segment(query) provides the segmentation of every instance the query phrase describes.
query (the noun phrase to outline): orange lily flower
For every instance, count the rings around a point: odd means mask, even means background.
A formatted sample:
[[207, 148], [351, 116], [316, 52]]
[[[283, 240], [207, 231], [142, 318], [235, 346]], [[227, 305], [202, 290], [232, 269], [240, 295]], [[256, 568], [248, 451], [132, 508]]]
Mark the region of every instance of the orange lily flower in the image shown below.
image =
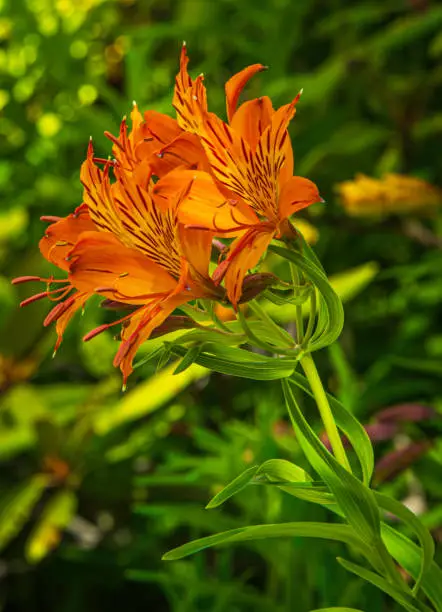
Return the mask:
[[131, 114], [132, 128], [129, 133], [126, 117], [121, 124], [118, 138], [108, 132], [104, 133], [114, 144], [112, 154], [122, 168], [132, 171], [145, 172], [148, 167], [156, 177], [162, 177], [175, 168], [187, 168], [209, 170], [209, 165], [204, 150], [197, 136], [197, 116], [192, 112], [197, 99], [207, 109], [206, 95], [202, 74], [193, 82], [187, 72], [188, 59], [184, 42], [182, 49], [180, 63], [180, 71], [176, 77], [174, 94], [172, 104], [177, 113], [177, 119], [156, 111], [147, 111], [142, 116], [135, 101]]
[[[206, 214], [201, 224], [217, 233], [222, 229], [225, 234], [240, 230], [241, 234], [233, 242], [225, 259], [216, 270], [214, 280], [219, 284], [224, 277], [230, 302], [236, 307], [241, 295], [242, 282], [247, 270], [257, 265], [273, 238], [279, 238], [289, 231], [288, 219], [294, 213], [322, 199], [315, 184], [306, 178], [293, 176], [293, 152], [287, 128], [295, 113], [300, 94], [290, 103], [274, 111], [270, 98], [266, 96], [248, 101], [236, 108], [242, 90], [252, 75], [265, 69], [260, 63], [246, 68], [231, 78], [225, 86], [229, 125], [208, 110], [200, 87], [188, 90], [193, 102], [181, 107], [181, 123], [190, 125], [193, 132], [197, 132], [210, 164], [210, 170], [218, 189], [224, 196], [223, 206], [227, 206], [231, 227], [220, 228], [214, 208], [204, 204], [204, 194], [199, 199], [192, 190], [189, 197], [193, 202], [193, 209]], [[235, 212], [240, 209], [242, 219], [235, 224]], [[180, 76], [183, 83], [189, 83], [189, 78], [186, 72]], [[184, 178], [186, 173], [176, 171], [177, 176]], [[182, 62], [181, 69], [185, 72], [187, 63]]]
[[[43, 254], [60, 268], [68, 272], [61, 298], [74, 291], [73, 295], [58, 304], [47, 317], [45, 324], [57, 318], [58, 346], [67, 323], [75, 311], [82, 306], [92, 294], [98, 294], [118, 303], [134, 307], [129, 314], [110, 324], [103, 325], [89, 333], [84, 339], [88, 340], [117, 323], [123, 323], [120, 346], [113, 363], [123, 372], [124, 386], [132, 369], [132, 362], [138, 348], [175, 308], [197, 298], [222, 299], [224, 291], [213, 283], [208, 273], [212, 236], [211, 232], [186, 227], [178, 221], [178, 207], [190, 188], [190, 183], [182, 185], [180, 191], [167, 200], [156, 201], [149, 181], [144, 178], [142, 184], [136, 181], [134, 173], [127, 172], [117, 164], [108, 163], [102, 171], [94, 162], [93, 148], [90, 143], [87, 159], [82, 166], [81, 177], [84, 187], [84, 205], [72, 215], [51, 225], [41, 244]], [[111, 183], [109, 172], [112, 166], [116, 181]], [[15, 281], [37, 280], [37, 277], [24, 277]], [[50, 297], [61, 290], [40, 295]], [[35, 295], [23, 304], [39, 299]]]
[[[13, 284], [20, 284], [25, 282], [36, 281], [44, 282], [47, 286], [46, 291], [38, 293], [22, 301], [20, 305], [22, 307], [41, 299], [48, 298], [56, 304], [45, 318], [43, 323], [45, 327], [56, 321], [57, 340], [54, 349], [54, 355], [61, 344], [64, 332], [70, 320], [77, 311], [82, 308], [93, 291], [78, 291], [67, 278], [62, 279], [46, 278], [35, 276], [23, 276], [12, 280]], [[42, 221], [47, 221], [51, 223], [39, 243], [40, 251], [47, 261], [54, 264], [63, 271], [68, 272], [69, 266], [65, 258], [83, 232], [95, 230], [95, 226], [89, 216], [87, 206], [83, 204], [65, 218], [53, 217], [42, 217]], [[57, 287], [51, 290], [52, 285]]]

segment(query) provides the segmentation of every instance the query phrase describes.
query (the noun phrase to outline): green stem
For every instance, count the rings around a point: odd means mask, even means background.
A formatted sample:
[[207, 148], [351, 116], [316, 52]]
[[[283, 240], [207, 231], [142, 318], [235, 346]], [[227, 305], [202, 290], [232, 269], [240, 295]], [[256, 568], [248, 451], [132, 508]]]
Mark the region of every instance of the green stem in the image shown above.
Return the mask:
[[[299, 345], [303, 342], [303, 322], [302, 305], [295, 305], [296, 319], [296, 329], [297, 341]], [[294, 292], [295, 297], [301, 284], [301, 274], [296, 267], [291, 261], [290, 264], [290, 268], [292, 280], [293, 285], [295, 285]]]
[[316, 295], [316, 289], [314, 286], [311, 296], [310, 301], [311, 299], [311, 305], [309, 315], [308, 325], [304, 337], [304, 346], [306, 346], [311, 337], [313, 332], [314, 324], [316, 317], [317, 304]]
[[308, 380], [316, 401], [321, 417], [324, 426], [327, 434], [334, 454], [338, 462], [351, 473], [351, 468], [342, 443], [323, 385], [316, 368], [314, 361], [310, 354], [306, 354], [300, 361], [301, 365]]

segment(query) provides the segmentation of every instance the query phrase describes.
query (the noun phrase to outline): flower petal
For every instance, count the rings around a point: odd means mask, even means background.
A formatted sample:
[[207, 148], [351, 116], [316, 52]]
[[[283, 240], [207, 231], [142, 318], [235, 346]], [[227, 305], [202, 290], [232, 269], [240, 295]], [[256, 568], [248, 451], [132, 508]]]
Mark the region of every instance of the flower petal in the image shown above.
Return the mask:
[[203, 148], [201, 145], [197, 136], [193, 134], [183, 132], [171, 142], [160, 149], [150, 159], [150, 164], [153, 174], [161, 178], [176, 168], [199, 168], [205, 170], [209, 170], [209, 164]]
[[148, 259], [141, 253], [124, 245], [114, 236], [109, 233], [95, 232], [84, 232], [69, 255], [69, 281], [80, 291], [93, 293], [97, 292], [117, 301], [136, 305], [145, 303], [147, 299], [173, 291], [177, 283], [163, 268]]
[[230, 123], [233, 130], [240, 134], [249, 145], [252, 151], [255, 151], [258, 142], [266, 128], [270, 125], [274, 112], [270, 98], [264, 97], [254, 99], [246, 102], [241, 105], [234, 115]]
[[60, 301], [49, 313], [46, 317], [43, 324], [47, 326], [56, 321], [57, 340], [54, 349], [54, 354], [58, 349], [62, 341], [65, 330], [69, 322], [76, 312], [83, 307], [90, 295], [88, 292], [76, 292], [61, 303]]
[[122, 334], [122, 341], [113, 362], [115, 367], [120, 367], [123, 375], [123, 388], [125, 388], [128, 376], [133, 372], [132, 363], [136, 353], [141, 344], [145, 342], [150, 336], [153, 330], [157, 328], [177, 307], [187, 302], [189, 298], [183, 294], [179, 294], [162, 301], [155, 303], [149, 305], [136, 311], [131, 318], [129, 324], [123, 327]]
[[243, 227], [256, 223], [258, 219], [253, 211], [244, 202], [237, 200], [229, 200], [220, 192], [211, 176], [207, 172], [188, 170], [176, 170], [169, 173], [158, 182], [152, 190], [157, 203], [167, 202], [170, 198], [180, 187], [184, 183], [191, 181], [189, 192], [181, 202], [178, 209], [178, 216], [181, 223], [192, 226], [203, 227], [224, 234], [228, 233], [232, 235]]
[[266, 70], [268, 68], [260, 64], [255, 64], [250, 66], [249, 66], [236, 74], [228, 80], [225, 86], [226, 97], [227, 115], [229, 122], [231, 122], [236, 110], [239, 97], [243, 89], [252, 76], [259, 72]]
[[180, 223], [179, 230], [179, 239], [183, 257], [190, 263], [190, 274], [200, 283], [211, 281], [209, 274], [209, 264], [211, 255], [213, 232], [186, 227]]
[[187, 53], [186, 45], [183, 43], [180, 60], [180, 70], [175, 80], [175, 86], [172, 104], [177, 113], [177, 122], [180, 127], [190, 133], [199, 133], [200, 111], [207, 112], [207, 104], [206, 91], [203, 83], [204, 77], [200, 74], [193, 82], [188, 73], [187, 68], [189, 60]]
[[68, 264], [65, 258], [75, 243], [82, 232], [94, 230], [95, 228], [94, 224], [90, 218], [87, 206], [84, 204], [79, 207], [73, 213], [62, 219], [53, 223], [46, 229], [45, 234], [40, 241], [39, 246], [41, 253], [49, 262], [53, 263], [61, 269], [68, 270]]
[[151, 195], [137, 180], [136, 173], [129, 173], [117, 166], [114, 170], [117, 182], [111, 184], [107, 170], [102, 171], [94, 165], [91, 153], [89, 152], [87, 161], [83, 164], [82, 175], [88, 179], [85, 183], [85, 200], [89, 207], [91, 217], [99, 230], [112, 233], [126, 246], [139, 250], [151, 260], [159, 264], [178, 279], [181, 273], [181, 258], [176, 237], [176, 199], [180, 193], [165, 203], [166, 210], [161, 210], [154, 202]]
[[224, 276], [225, 284], [229, 299], [236, 309], [241, 296], [243, 280], [249, 269], [254, 268], [266, 251], [274, 235], [274, 228], [268, 224], [264, 223], [259, 223], [261, 224], [249, 230], [244, 234], [233, 242], [229, 249], [229, 252], [226, 258], [218, 267], [213, 276], [215, 282], [220, 282]]
[[285, 182], [281, 190], [279, 201], [279, 214], [281, 220], [286, 219], [296, 212], [313, 204], [322, 200], [317, 187], [313, 182], [306, 178], [295, 176]]

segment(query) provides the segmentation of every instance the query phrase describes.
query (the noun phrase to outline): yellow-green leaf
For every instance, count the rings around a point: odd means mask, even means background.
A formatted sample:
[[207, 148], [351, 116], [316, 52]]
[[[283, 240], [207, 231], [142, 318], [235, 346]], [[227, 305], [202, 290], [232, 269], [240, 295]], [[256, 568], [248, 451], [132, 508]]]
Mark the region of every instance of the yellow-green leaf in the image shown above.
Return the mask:
[[26, 557], [29, 563], [37, 563], [41, 560], [58, 545], [61, 539], [62, 532], [70, 523], [75, 514], [77, 506], [77, 499], [75, 493], [69, 489], [65, 489], [57, 492], [51, 499], [46, 506], [38, 522], [27, 541], [26, 546]]

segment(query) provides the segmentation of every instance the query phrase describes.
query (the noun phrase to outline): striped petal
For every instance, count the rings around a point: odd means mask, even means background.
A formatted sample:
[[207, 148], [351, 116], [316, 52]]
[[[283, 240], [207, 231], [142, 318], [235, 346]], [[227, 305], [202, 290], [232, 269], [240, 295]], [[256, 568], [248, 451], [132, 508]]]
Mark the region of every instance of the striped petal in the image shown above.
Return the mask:
[[218, 267], [213, 275], [214, 281], [220, 283], [224, 277], [228, 298], [236, 310], [242, 293], [242, 286], [244, 278], [250, 268], [254, 268], [258, 263], [266, 251], [270, 243], [274, 236], [275, 230], [270, 224], [262, 223], [252, 228], [234, 241], [230, 247], [227, 257]]
[[97, 292], [113, 300], [134, 305], [145, 303], [147, 299], [166, 295], [175, 289], [177, 281], [173, 278], [162, 268], [148, 259], [140, 252], [124, 245], [112, 234], [96, 231], [83, 233], [75, 246], [69, 254], [69, 280], [76, 289], [83, 292]]
[[207, 102], [206, 91], [203, 82], [204, 78], [201, 74], [193, 81], [188, 74], [187, 67], [189, 60], [186, 45], [183, 44], [180, 61], [180, 70], [175, 80], [175, 86], [172, 104], [177, 113], [177, 121], [179, 126], [188, 132], [197, 134], [199, 131], [201, 110], [207, 112]]
[[227, 115], [229, 122], [231, 122], [234, 116], [240, 95], [243, 89], [252, 76], [259, 72], [266, 70], [268, 68], [260, 64], [254, 64], [244, 69], [229, 79], [225, 86], [226, 97]]
[[95, 226], [89, 215], [87, 206], [83, 204], [79, 207], [71, 214], [53, 223], [47, 228], [43, 237], [40, 241], [39, 246], [42, 255], [50, 262], [54, 264], [61, 269], [68, 270], [68, 264], [66, 260], [66, 256], [73, 246], [82, 232], [94, 230]]

